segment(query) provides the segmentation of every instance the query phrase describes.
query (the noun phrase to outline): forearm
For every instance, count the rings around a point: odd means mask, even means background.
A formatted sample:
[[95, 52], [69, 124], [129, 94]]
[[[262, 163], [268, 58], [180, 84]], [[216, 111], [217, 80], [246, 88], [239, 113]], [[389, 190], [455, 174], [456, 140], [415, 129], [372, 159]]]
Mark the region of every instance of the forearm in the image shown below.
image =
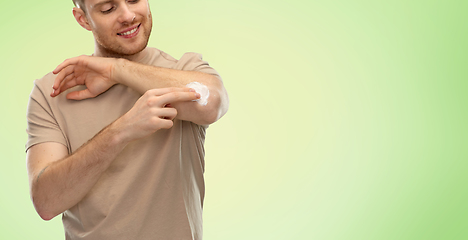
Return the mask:
[[191, 102], [173, 104], [178, 111], [178, 118], [184, 120], [191, 121], [203, 125], [212, 123], [217, 120], [226, 113], [228, 106], [228, 96], [223, 84], [219, 77], [206, 73], [194, 71], [186, 71], [157, 67], [145, 65], [122, 59], [119, 59], [112, 75], [115, 82], [125, 85], [140, 93], [144, 93], [148, 90], [158, 88], [174, 87], [178, 88], [183, 87], [192, 82], [198, 82], [206, 86], [210, 92], [206, 106]]
[[32, 181], [31, 195], [37, 211], [43, 219], [48, 220], [77, 204], [86, 195], [99, 179], [102, 174], [121, 151], [125, 147], [126, 143], [119, 138], [111, 124], [71, 155], [61, 160], [53, 162], [45, 167]]
[[221, 88], [223, 83], [215, 76], [206, 73], [194, 71], [187, 71], [165, 68], [146, 65], [122, 59], [118, 59], [116, 66], [112, 75], [113, 80], [116, 82], [127, 86], [142, 94], [148, 90], [157, 88], [178, 87], [184, 87], [191, 82], [199, 82], [207, 86], [212, 90]]

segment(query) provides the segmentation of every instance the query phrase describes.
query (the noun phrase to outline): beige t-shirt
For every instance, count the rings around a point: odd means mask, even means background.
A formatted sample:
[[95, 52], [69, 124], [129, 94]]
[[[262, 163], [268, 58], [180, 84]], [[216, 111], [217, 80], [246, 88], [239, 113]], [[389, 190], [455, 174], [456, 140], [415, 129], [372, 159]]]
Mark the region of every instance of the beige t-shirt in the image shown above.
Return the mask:
[[[163, 129], [145, 138], [130, 142], [102, 175], [97, 183], [79, 203], [63, 213], [62, 218], [67, 239], [94, 239], [98, 240], [109, 239], [115, 240], [122, 239], [160, 239], [167, 240], [202, 239], [202, 214], [204, 195], [204, 141], [206, 127], [189, 122], [175, 119], [172, 129]], [[105, 127], [124, 114], [131, 108], [141, 95], [133, 90], [123, 85], [116, 85], [95, 98], [78, 101], [66, 99], [66, 93], [84, 86], [71, 89], [54, 98], [50, 97], [54, 76], [50, 73], [36, 81], [29, 100], [27, 115], [28, 125], [27, 132], [29, 136], [26, 149], [36, 144], [46, 142], [57, 142], [66, 146], [71, 154]], [[199, 53], [186, 53], [178, 60], [155, 48], [150, 48], [150, 54], [140, 62], [144, 64], [174, 69], [199, 71], [219, 76], [217, 72], [204, 61]]]

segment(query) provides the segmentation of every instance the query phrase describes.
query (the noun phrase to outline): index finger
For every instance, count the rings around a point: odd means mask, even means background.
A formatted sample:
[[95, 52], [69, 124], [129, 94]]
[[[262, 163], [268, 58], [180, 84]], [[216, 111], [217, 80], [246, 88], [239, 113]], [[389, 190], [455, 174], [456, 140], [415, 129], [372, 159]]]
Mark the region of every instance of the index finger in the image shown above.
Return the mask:
[[71, 65], [76, 64], [86, 55], [82, 55], [82, 56], [75, 57], [68, 59], [67, 59], [60, 64], [53, 70], [53, 74], [57, 74], [58, 73], [68, 66]]
[[182, 88], [174, 87], [170, 87], [168, 88], [160, 88], [152, 89], [147, 91], [146, 94], [153, 96], [161, 96], [168, 93], [175, 92], [192, 92], [196, 91], [190, 88]]
[[73, 75], [74, 69], [73, 70], [72, 66], [67, 66], [61, 70], [55, 77], [55, 79], [52, 87], [54, 90], [58, 90], [62, 84], [64, 82], [74, 76]]
[[162, 107], [166, 105], [166, 104], [178, 102], [188, 101], [192, 101], [200, 98], [200, 94], [196, 92], [190, 92], [192, 91], [188, 92], [171, 92], [161, 95], [158, 100], [160, 106]]

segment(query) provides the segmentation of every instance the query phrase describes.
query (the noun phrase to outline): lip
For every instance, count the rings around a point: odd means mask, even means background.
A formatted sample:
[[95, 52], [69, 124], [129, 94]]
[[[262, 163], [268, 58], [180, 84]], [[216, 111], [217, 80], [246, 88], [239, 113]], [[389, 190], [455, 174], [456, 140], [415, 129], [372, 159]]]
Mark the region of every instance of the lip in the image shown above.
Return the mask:
[[[138, 34], [140, 29], [141, 23], [140, 24], [132, 26], [132, 27], [127, 28], [122, 31], [117, 33], [118, 36], [120, 37], [127, 38], [131, 38], [137, 35]], [[137, 28], [135, 32], [131, 34], [127, 35], [121, 35], [121, 34], [131, 30]]]

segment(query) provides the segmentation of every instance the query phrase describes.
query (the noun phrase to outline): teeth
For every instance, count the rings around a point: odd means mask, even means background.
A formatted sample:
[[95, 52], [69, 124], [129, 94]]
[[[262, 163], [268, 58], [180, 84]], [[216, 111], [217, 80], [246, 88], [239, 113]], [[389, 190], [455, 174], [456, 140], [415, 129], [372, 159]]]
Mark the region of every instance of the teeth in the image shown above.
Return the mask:
[[129, 31], [123, 33], [119, 33], [119, 35], [124, 35], [122, 36], [128, 35], [134, 33], [137, 29], [139, 27], [135, 27], [135, 28]]

